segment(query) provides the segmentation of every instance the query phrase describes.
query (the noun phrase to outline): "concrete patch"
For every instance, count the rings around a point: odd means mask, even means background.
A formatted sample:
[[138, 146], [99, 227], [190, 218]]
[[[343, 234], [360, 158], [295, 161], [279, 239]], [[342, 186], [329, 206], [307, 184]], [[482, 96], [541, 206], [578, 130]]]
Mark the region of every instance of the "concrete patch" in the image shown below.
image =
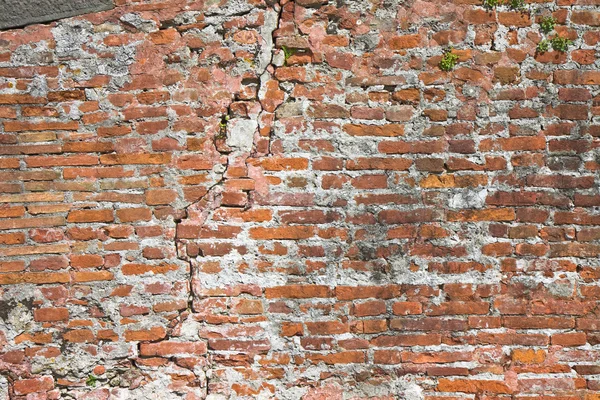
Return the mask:
[[48, 22], [60, 19], [89, 13], [109, 10], [115, 7], [112, 0], [5, 0], [0, 2], [0, 29], [12, 28], [25, 26], [30, 24]]
[[229, 121], [227, 128], [227, 145], [242, 151], [251, 151], [254, 139], [255, 132], [258, 127], [258, 123], [255, 120], [236, 118]]

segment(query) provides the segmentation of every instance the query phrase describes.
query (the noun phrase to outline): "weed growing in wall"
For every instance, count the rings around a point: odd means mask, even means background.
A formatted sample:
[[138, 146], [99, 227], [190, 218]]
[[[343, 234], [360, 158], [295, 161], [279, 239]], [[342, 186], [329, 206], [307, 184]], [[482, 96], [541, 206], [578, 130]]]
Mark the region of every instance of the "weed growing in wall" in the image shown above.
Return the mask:
[[508, 5], [510, 9], [515, 10], [521, 11], [525, 9], [526, 7], [525, 1], [523, 0], [508, 0], [507, 5]]
[[538, 44], [536, 50], [538, 53], [542, 54], [548, 51], [549, 49], [549, 41], [545, 39], [542, 39]]
[[217, 136], [215, 137], [218, 139], [222, 139], [226, 137], [227, 128], [227, 124], [230, 118], [229, 115], [226, 115], [222, 117], [220, 122], [219, 123], [219, 132]]
[[453, 70], [459, 58], [459, 56], [453, 53], [452, 54], [452, 50], [447, 50], [449, 51], [445, 52], [439, 64], [439, 68], [443, 71], [449, 71]]
[[496, 7], [504, 5], [508, 7], [512, 10], [522, 11], [525, 10], [526, 6], [525, 0], [483, 0], [482, 6], [489, 10], [495, 9]]
[[552, 46], [553, 50], [555, 50], [561, 52], [565, 52], [568, 50], [568, 46], [572, 44], [573, 42], [567, 38], [563, 37], [557, 35], [557, 36], [553, 37], [550, 42]]
[[[536, 48], [536, 51], [541, 54], [547, 52], [551, 46], [553, 50], [561, 52], [566, 52], [568, 48], [573, 42], [567, 38], [556, 35], [550, 40], [544, 38], [539, 42]], [[540, 26], [540, 30], [543, 35], [549, 33], [553, 31], [556, 25], [557, 21], [554, 17], [550, 16], [546, 16], [541, 18], [539, 24]]]
[[545, 34], [547, 34], [554, 30], [557, 20], [551, 16], [546, 16], [541, 18], [539, 25], [540, 25], [540, 30]]
[[293, 48], [289, 48], [286, 46], [282, 46], [281, 48], [284, 54], [284, 58], [286, 65], [288, 60], [288, 59], [295, 54], [297, 50]]
[[500, 0], [483, 0], [483, 7], [489, 10], [491, 10], [495, 8], [501, 4], [499, 1]]
[[90, 374], [87, 379], [86, 382], [86, 386], [95, 387], [97, 382], [97, 378], [92, 374]]

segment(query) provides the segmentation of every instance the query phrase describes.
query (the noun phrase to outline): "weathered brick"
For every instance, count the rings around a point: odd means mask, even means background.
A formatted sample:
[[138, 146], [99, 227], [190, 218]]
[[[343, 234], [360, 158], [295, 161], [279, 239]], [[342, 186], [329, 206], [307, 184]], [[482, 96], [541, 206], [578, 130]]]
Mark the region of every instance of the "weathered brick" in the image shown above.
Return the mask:
[[143, 330], [126, 330], [124, 333], [124, 337], [126, 341], [154, 341], [162, 339], [165, 337], [166, 333], [165, 329], [162, 327], [153, 327]]
[[[597, 400], [600, 321], [597, 316], [600, 242], [597, 141], [600, 136], [597, 57], [599, 0], [560, 0], [543, 3], [548, 12], [534, 15], [506, 4], [485, 8], [480, 0], [401, 3], [310, 0], [283, 1], [227, 0], [208, 2], [117, 0], [114, 9], [0, 32], [0, 284], [3, 290], [0, 364], [10, 372], [0, 385], [0, 393], [17, 398], [153, 397], [151, 392], [170, 399], [215, 397], [265, 398], [420, 397], [426, 400], [492, 399]], [[573, 41], [565, 51], [536, 51], [539, 41], [559, 36]], [[540, 34], [540, 21], [551, 14], [557, 20], [553, 33]], [[442, 71], [441, 59], [450, 48], [457, 64]], [[57, 378], [45, 375], [52, 360], [58, 360]]]
[[114, 219], [113, 210], [107, 209], [102, 210], [75, 210], [70, 212], [66, 220], [71, 223], [80, 223], [103, 222], [112, 222]]
[[398, 50], [417, 47], [421, 41], [421, 36], [417, 34], [413, 35], [396, 36], [390, 39], [388, 42], [390, 49], [394, 50]]
[[500, 394], [511, 394], [513, 391], [507, 384], [501, 381], [493, 380], [476, 380], [456, 379], [452, 380], [444, 378], [438, 380], [437, 390], [441, 392], [454, 392], [473, 393], [486, 392]]
[[65, 321], [69, 319], [69, 311], [65, 308], [43, 308], [34, 310], [34, 317], [36, 321]]
[[381, 125], [369, 125], [351, 124], [344, 126], [344, 131], [352, 136], [386, 136], [393, 137], [400, 136], [404, 135], [404, 126], [395, 124]]
[[79, 123], [76, 121], [64, 122], [39, 122], [37, 123], [31, 122], [11, 121], [7, 121], [3, 123], [5, 132], [12, 132], [35, 131], [62, 130], [68, 130], [66, 131], [77, 130], [79, 127]]
[[15, 382], [13, 387], [16, 395], [27, 395], [35, 393], [44, 393], [48, 392], [54, 388], [54, 379], [50, 376], [43, 376], [38, 378], [25, 379], [19, 380]]
[[313, 228], [308, 226], [288, 226], [290, 227], [267, 228], [257, 227], [251, 228], [250, 233], [251, 238], [259, 240], [271, 240], [275, 239], [284, 240], [294, 240], [305, 239], [313, 236], [314, 232]]
[[140, 345], [140, 354], [147, 357], [152, 356], [169, 357], [177, 355], [201, 355], [206, 353], [207, 347], [204, 342], [186, 342], [164, 341], [157, 343], [144, 343]]
[[267, 288], [265, 290], [265, 296], [268, 298], [296, 298], [331, 297], [331, 291], [329, 287], [320, 285], [290, 285], [288, 286], [283, 286]]

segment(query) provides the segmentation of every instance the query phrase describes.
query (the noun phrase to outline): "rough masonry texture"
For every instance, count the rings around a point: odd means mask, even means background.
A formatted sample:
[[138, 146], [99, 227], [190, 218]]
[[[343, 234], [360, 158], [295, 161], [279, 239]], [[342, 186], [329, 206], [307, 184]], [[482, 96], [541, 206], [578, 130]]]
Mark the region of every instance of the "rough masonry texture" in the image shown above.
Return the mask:
[[[518, 2], [484, 8], [479, 0], [199, 0], [116, 0], [114, 9], [0, 33], [0, 399], [223, 399], [600, 400], [600, 153], [600, 2], [596, 0], [537, 0], [520, 9]], [[572, 40], [566, 51], [535, 52], [539, 42], [557, 36]], [[438, 64], [448, 50], [460, 57], [451, 71], [442, 71]], [[540, 17], [555, 17], [553, 32], [541, 33]]]

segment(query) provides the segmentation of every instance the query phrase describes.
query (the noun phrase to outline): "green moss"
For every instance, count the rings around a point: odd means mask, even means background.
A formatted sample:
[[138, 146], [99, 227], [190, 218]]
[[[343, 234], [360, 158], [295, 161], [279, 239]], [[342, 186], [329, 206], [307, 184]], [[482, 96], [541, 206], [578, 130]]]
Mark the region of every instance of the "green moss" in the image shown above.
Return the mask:
[[449, 51], [445, 52], [439, 64], [439, 68], [443, 71], [449, 71], [453, 70], [459, 58], [459, 56], [455, 54], [452, 53], [452, 50], [447, 50]]

